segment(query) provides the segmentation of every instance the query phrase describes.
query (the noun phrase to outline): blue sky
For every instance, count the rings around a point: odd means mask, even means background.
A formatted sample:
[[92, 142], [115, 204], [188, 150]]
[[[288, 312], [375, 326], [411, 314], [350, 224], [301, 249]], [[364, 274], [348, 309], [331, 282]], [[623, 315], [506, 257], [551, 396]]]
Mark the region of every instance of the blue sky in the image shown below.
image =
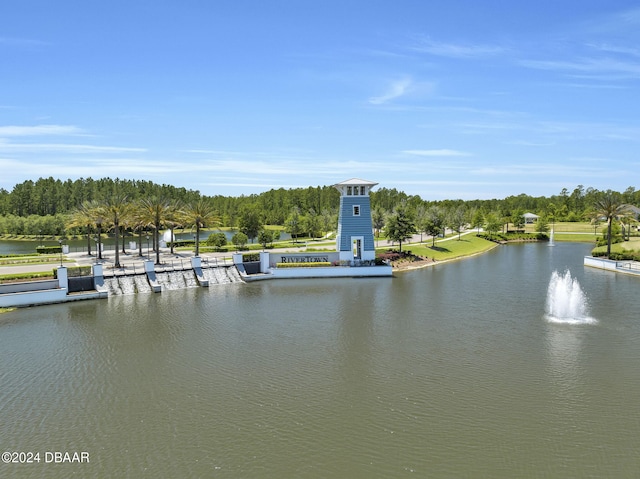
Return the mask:
[[81, 1], [19, 0], [0, 3], [0, 188], [10, 189], [17, 183], [42, 176], [59, 178], [102, 177], [142, 179], [200, 190], [201, 194], [246, 195], [277, 188], [329, 185], [355, 176], [431, 200], [501, 198], [522, 193], [549, 196], [580, 185], [599, 189], [637, 187], [640, 143], [640, 5], [630, 1], [477, 1], [277, 0], [269, 1], [143, 0]]

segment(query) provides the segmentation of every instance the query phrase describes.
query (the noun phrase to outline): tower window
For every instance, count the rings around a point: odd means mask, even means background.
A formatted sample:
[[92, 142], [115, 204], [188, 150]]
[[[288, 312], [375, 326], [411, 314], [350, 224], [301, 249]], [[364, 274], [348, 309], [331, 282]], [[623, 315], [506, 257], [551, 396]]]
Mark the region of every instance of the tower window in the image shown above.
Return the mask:
[[360, 206], [358, 205], [354, 205], [353, 208], [353, 216], [360, 216]]
[[365, 195], [365, 186], [360, 186], [360, 195]]
[[347, 195], [350, 195], [348, 196], [352, 195], [352, 188], [353, 187], [349, 186], [347, 188]]

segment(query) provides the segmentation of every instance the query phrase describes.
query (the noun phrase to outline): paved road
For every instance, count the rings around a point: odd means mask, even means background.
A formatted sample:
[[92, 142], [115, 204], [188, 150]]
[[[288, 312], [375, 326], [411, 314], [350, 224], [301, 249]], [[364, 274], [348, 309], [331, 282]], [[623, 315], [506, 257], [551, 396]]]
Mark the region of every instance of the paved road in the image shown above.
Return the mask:
[[[39, 264], [35, 265], [31, 264], [19, 265], [4, 266], [0, 266], [0, 275], [20, 274], [25, 273], [48, 272], [52, 272], [55, 268], [59, 267], [60, 263], [56, 262], [57, 263], [43, 264]], [[68, 266], [75, 264], [73, 263], [65, 262], [64, 264]]]

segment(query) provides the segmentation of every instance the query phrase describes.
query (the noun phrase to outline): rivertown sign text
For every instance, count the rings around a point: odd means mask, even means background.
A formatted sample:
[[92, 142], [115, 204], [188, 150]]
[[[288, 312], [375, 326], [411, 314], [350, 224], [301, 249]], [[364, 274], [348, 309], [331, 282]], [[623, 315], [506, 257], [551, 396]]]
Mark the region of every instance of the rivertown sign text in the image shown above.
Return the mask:
[[328, 256], [280, 256], [280, 263], [306, 263], [325, 262], [329, 262]]

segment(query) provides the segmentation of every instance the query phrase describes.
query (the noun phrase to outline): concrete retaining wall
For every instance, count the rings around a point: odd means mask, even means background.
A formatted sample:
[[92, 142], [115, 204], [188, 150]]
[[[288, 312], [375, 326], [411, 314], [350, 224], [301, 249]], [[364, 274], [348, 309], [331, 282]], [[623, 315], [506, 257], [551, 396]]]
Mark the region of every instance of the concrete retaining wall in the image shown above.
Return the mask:
[[592, 267], [609, 271], [637, 276], [640, 276], [640, 262], [628, 260], [618, 261], [595, 257], [588, 256], [584, 258], [584, 266]]
[[617, 271], [617, 262], [615, 261], [603, 258], [597, 257], [586, 256], [584, 259], [584, 266], [594, 267], [595, 268], [613, 271]]
[[36, 305], [43, 304], [57, 303], [66, 301], [67, 295], [67, 289], [47, 289], [49, 290], [29, 291], [27, 292], [11, 293], [0, 295], [0, 307], [15, 307]]
[[42, 280], [40, 281], [16, 282], [15, 283], [1, 284], [0, 287], [0, 294], [4, 294], [35, 291], [54, 289], [58, 288], [59, 286], [58, 280]]
[[294, 278], [347, 277], [375, 277], [392, 276], [392, 266], [364, 266], [362, 267], [312, 267], [306, 268], [302, 267], [290, 268], [275, 268], [269, 270], [273, 278]]

